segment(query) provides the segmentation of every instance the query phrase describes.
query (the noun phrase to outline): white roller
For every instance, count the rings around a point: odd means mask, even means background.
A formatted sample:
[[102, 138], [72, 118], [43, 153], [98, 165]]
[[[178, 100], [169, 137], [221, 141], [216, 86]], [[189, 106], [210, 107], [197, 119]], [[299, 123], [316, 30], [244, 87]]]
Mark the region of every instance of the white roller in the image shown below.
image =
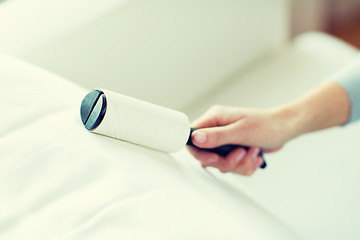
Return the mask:
[[[167, 152], [174, 152], [180, 150], [183, 146], [188, 145], [204, 151], [215, 153], [222, 157], [225, 157], [236, 148], [240, 148], [249, 149], [249, 147], [240, 145], [232, 144], [218, 146], [214, 148], [202, 148], [195, 145], [190, 136], [197, 128], [190, 128], [189, 118], [183, 113], [159, 106], [126, 96], [103, 89], [99, 90], [95, 90], [86, 95], [82, 102], [80, 112], [82, 121], [86, 129], [103, 135], [108, 136], [151, 148]], [[265, 168], [266, 164], [265, 159], [260, 168]], [[259, 156], [263, 157], [262, 151], [260, 151]]]
[[190, 134], [190, 125], [188, 117], [184, 113], [146, 102], [104, 89], [100, 89], [104, 94], [107, 102], [105, 115], [99, 126], [92, 131], [96, 133], [112, 137], [140, 145], [167, 152], [174, 152], [180, 150], [186, 143]]

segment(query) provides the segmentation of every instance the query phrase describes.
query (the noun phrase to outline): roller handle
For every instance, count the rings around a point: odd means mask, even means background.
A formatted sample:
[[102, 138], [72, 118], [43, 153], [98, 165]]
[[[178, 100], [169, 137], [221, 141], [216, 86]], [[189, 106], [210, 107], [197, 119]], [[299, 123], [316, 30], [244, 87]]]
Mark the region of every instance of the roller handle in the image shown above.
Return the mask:
[[[197, 130], [197, 128], [191, 128], [189, 139], [188, 138], [187, 145], [188, 145], [204, 151], [215, 153], [222, 157], [226, 157], [230, 152], [237, 148], [243, 148], [246, 150], [247, 150], [251, 147], [239, 145], [233, 144], [224, 145], [214, 148], [201, 148], [195, 145], [192, 141], [191, 134], [192, 136], [193, 131]], [[267, 167], [267, 165], [263, 156], [263, 152], [261, 151], [260, 151], [258, 156], [261, 156], [263, 159], [263, 164], [259, 167], [263, 169]]]

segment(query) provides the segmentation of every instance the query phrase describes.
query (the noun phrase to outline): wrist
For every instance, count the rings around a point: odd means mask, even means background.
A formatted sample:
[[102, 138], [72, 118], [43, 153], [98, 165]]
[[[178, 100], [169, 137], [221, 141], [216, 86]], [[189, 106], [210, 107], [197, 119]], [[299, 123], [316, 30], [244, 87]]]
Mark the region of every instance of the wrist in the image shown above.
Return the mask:
[[311, 115], [309, 114], [296, 103], [290, 103], [277, 108], [273, 109], [273, 115], [276, 120], [277, 118], [278, 131], [282, 133], [281, 136], [282, 140], [284, 143], [301, 135], [307, 132], [307, 127], [311, 120]]
[[338, 84], [331, 82], [325, 82], [302, 96], [296, 100], [290, 103], [280, 107], [275, 110], [275, 114], [280, 121], [281, 125], [285, 133], [284, 139], [287, 141], [303, 134], [328, 128], [345, 124], [348, 121], [350, 109], [350, 104], [348, 96], [342, 88]]

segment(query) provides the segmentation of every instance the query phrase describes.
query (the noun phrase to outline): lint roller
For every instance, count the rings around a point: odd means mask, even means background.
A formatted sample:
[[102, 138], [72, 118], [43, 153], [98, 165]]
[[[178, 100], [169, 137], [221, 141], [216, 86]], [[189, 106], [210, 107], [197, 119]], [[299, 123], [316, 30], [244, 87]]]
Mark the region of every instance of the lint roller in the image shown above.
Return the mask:
[[[216, 153], [224, 157], [233, 150], [240, 147], [247, 149], [250, 147], [231, 144], [209, 149], [200, 148], [194, 145], [191, 138], [191, 133], [197, 129], [190, 128], [189, 119], [184, 113], [153, 104], [146, 102], [104, 89], [98, 90], [96, 89], [87, 94], [82, 101], [80, 111], [81, 119], [86, 129], [92, 132], [111, 137], [166, 152], [175, 152], [179, 150], [186, 144], [202, 150]], [[261, 168], [266, 168], [265, 160]], [[263, 156], [261, 151], [258, 156]]]

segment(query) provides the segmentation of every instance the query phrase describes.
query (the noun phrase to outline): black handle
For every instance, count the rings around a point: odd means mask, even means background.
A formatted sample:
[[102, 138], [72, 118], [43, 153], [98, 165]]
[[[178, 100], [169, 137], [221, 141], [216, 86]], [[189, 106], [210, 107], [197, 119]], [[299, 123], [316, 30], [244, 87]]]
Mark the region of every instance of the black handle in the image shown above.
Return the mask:
[[[187, 145], [194, 147], [201, 150], [210, 152], [215, 153], [223, 157], [227, 156], [230, 152], [237, 148], [243, 148], [246, 150], [247, 150], [251, 147], [245, 146], [232, 144], [224, 145], [214, 148], [201, 148], [195, 145], [192, 141], [191, 135], [193, 131], [197, 130], [197, 128], [191, 128], [190, 134], [189, 138], [187, 142]], [[261, 156], [263, 159], [263, 164], [259, 167], [263, 169], [267, 167], [267, 165], [263, 156], [263, 152], [261, 151], [260, 151], [258, 156]]]

